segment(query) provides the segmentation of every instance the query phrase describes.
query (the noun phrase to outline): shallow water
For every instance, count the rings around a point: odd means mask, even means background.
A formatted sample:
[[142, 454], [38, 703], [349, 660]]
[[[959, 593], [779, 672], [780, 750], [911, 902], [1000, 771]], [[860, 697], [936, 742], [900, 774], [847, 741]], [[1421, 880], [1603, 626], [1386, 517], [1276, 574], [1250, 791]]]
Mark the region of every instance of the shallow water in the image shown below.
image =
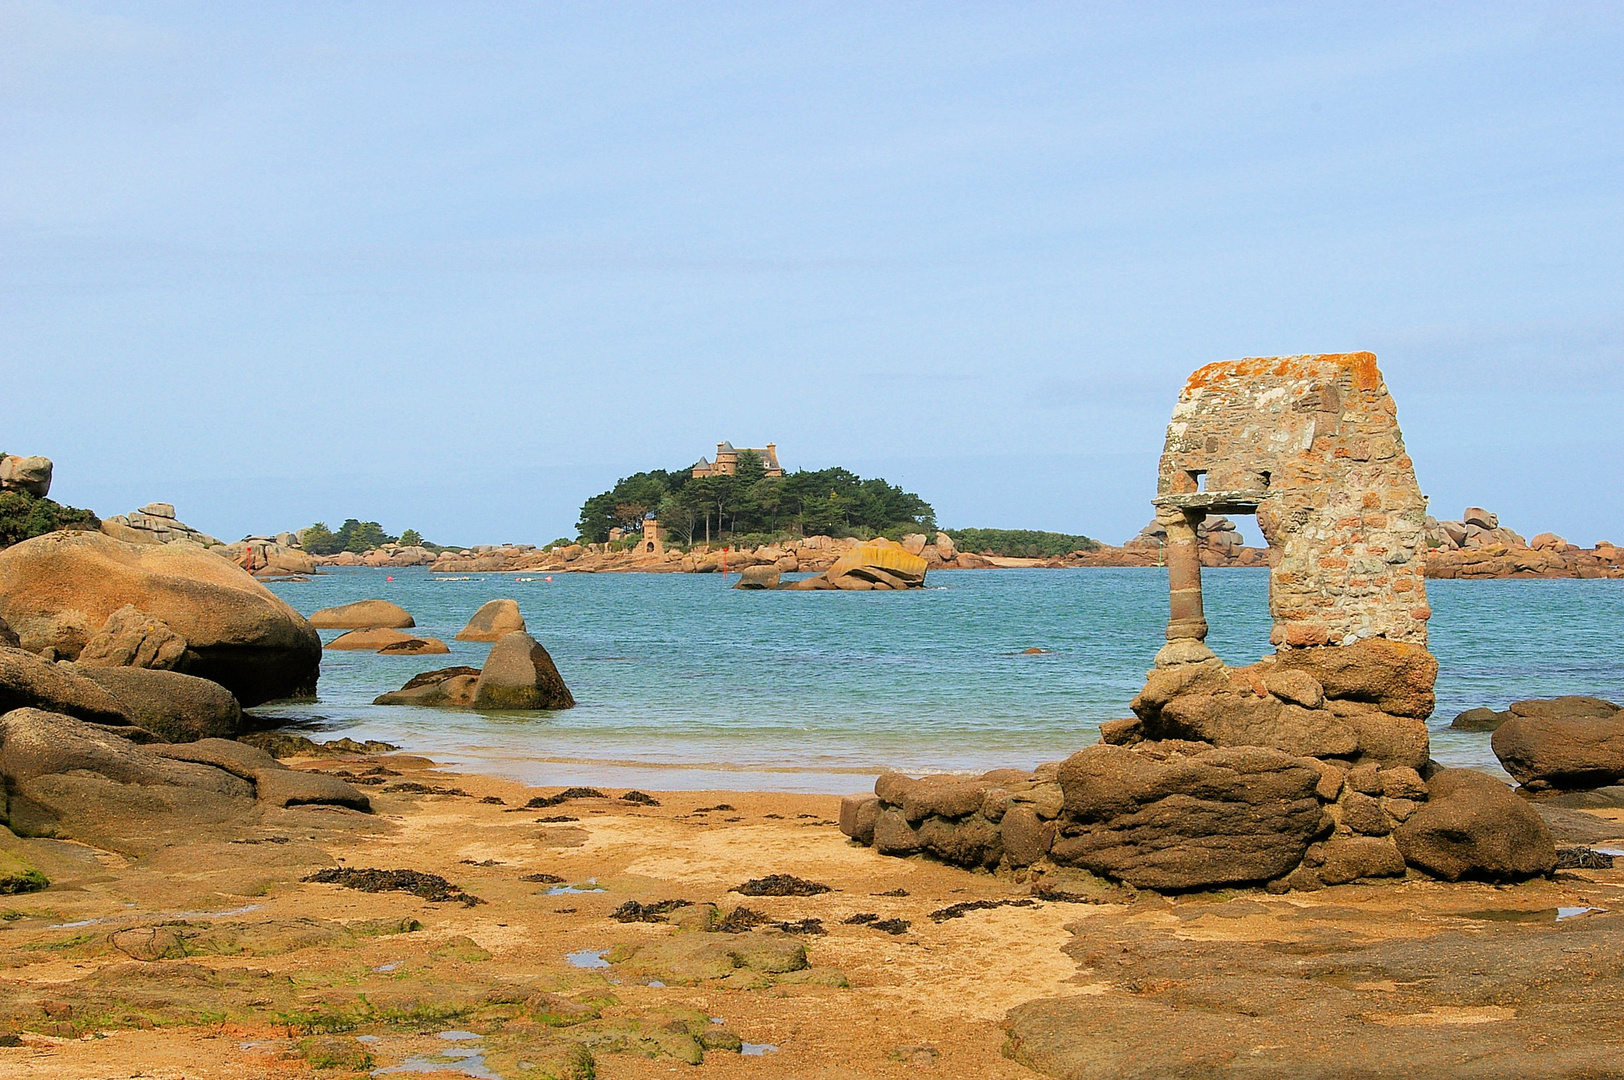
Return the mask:
[[[1165, 570], [1154, 568], [932, 572], [928, 589], [907, 593], [733, 591], [716, 575], [570, 574], [478, 575], [439, 581], [423, 570], [338, 569], [306, 582], [270, 586], [302, 613], [371, 596], [392, 600], [414, 614], [418, 633], [445, 640], [451, 656], [388, 657], [356, 652], [324, 652], [319, 702], [266, 707], [257, 712], [308, 724], [320, 738], [384, 739], [443, 761], [540, 785], [600, 784], [632, 787], [837, 792], [865, 790], [881, 770], [975, 770], [1056, 760], [1096, 740], [1099, 722], [1124, 716], [1162, 639], [1167, 600]], [[1624, 581], [1430, 581], [1432, 650], [1440, 657], [1439, 706], [1432, 721], [1434, 758], [1498, 772], [1486, 735], [1448, 732], [1448, 720], [1466, 708], [1570, 692], [1624, 699]], [[489, 646], [452, 639], [481, 603], [498, 596], [518, 600], [531, 632], [548, 648], [580, 704], [571, 711], [538, 715], [372, 706], [371, 699], [419, 672], [459, 664], [479, 667]], [[1208, 570], [1203, 585], [1214, 651], [1231, 663], [1248, 663], [1270, 651], [1265, 570]]]

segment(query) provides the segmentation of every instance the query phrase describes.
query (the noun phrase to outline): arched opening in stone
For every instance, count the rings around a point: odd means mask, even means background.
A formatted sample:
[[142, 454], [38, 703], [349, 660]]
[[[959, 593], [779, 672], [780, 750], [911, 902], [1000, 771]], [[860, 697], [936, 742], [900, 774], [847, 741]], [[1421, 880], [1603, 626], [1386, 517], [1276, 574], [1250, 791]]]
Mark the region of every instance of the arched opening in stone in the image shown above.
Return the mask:
[[1371, 353], [1261, 358], [1207, 365], [1189, 378], [1169, 425], [1155, 501], [1158, 523], [1165, 531], [1170, 596], [1167, 640], [1204, 642], [1209, 630], [1203, 599], [1200, 525], [1216, 515], [1254, 515], [1271, 552], [1267, 601], [1272, 619], [1269, 642], [1285, 649], [1344, 644], [1375, 637], [1424, 646], [1428, 616], [1420, 555], [1426, 502], [1419, 489], [1396, 422], [1396, 413]]

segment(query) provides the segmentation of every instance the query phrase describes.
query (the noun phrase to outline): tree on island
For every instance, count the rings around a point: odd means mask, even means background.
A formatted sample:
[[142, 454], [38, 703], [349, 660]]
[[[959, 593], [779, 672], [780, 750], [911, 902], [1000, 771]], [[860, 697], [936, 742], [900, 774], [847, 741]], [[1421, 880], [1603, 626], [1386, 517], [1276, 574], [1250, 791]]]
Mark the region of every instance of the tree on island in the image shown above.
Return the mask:
[[305, 551], [318, 555], [332, 555], [347, 551], [358, 554], [380, 547], [385, 544], [399, 542], [401, 538], [387, 534], [377, 522], [364, 522], [351, 518], [346, 520], [336, 533], [330, 530], [324, 523], [318, 522], [299, 532], [300, 542]]
[[620, 479], [613, 489], [590, 498], [583, 505], [578, 525], [581, 540], [604, 543], [613, 527], [634, 530], [652, 509], [673, 539], [690, 546], [698, 538], [710, 540], [742, 535], [817, 534], [874, 536], [879, 534], [935, 530], [934, 510], [918, 496], [878, 478], [865, 479], [845, 469], [803, 470], [775, 477], [769, 476], [758, 454], [740, 450], [737, 473], [694, 478], [691, 469], [651, 470]]

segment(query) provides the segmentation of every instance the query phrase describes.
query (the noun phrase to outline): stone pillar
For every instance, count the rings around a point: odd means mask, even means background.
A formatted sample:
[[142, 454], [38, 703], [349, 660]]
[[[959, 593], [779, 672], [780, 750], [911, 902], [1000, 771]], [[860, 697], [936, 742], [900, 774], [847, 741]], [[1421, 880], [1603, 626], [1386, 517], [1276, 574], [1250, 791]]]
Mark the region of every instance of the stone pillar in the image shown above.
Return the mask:
[[1200, 550], [1196, 529], [1205, 514], [1198, 512], [1190, 513], [1174, 508], [1158, 508], [1157, 521], [1167, 532], [1166, 560], [1170, 590], [1170, 615], [1165, 637], [1170, 641], [1190, 639], [1200, 641], [1208, 635], [1208, 625], [1204, 617], [1202, 595]]

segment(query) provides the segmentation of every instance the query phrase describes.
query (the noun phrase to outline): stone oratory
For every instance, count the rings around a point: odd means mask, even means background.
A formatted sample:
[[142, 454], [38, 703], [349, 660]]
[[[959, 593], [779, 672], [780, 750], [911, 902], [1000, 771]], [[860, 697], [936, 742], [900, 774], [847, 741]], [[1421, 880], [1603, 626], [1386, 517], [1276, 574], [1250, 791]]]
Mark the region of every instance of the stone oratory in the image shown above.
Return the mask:
[[1373, 637], [1425, 646], [1427, 618], [1423, 563], [1426, 505], [1398, 426], [1395, 407], [1371, 353], [1238, 360], [1207, 365], [1190, 376], [1174, 410], [1160, 464], [1156, 506], [1157, 522], [1166, 529], [1171, 601], [1168, 641], [1203, 640], [1208, 632], [1202, 608], [1197, 528], [1208, 514], [1254, 514], [1272, 553], [1270, 600], [1274, 645], [1292, 647], [1350, 643]]
[[[1425, 505], [1374, 355], [1363, 353], [1242, 359], [1207, 365], [1188, 378], [1168, 428], [1154, 506], [1167, 535], [1169, 613], [1166, 637], [1128, 718], [1101, 724], [1101, 742], [1037, 770], [997, 770], [979, 777], [883, 775], [871, 796], [847, 798], [840, 823], [849, 836], [889, 855], [924, 853], [961, 865], [998, 869], [1060, 892], [1129, 886], [1173, 891], [1252, 883], [1281, 891], [1411, 876], [1513, 880], [1551, 871], [1556, 859], [1554, 840], [1537, 811], [1492, 776], [1432, 763], [1426, 721], [1433, 709], [1437, 662], [1426, 649], [1428, 608], [1423, 577]], [[1197, 530], [1206, 515], [1254, 513], [1269, 545], [1273, 656], [1233, 669], [1207, 649]]]

